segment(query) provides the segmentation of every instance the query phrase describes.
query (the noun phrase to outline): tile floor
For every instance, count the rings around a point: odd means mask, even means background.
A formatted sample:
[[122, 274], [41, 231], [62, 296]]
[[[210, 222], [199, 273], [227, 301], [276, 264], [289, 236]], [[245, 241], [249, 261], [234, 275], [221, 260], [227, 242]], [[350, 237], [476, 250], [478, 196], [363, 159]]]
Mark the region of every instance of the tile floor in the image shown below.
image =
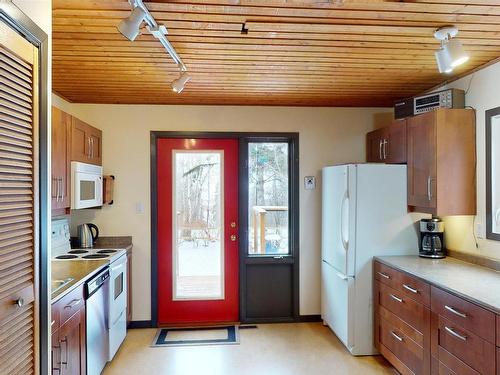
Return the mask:
[[141, 329], [129, 330], [127, 337], [112, 363], [108, 364], [103, 375], [148, 375], [152, 374], [179, 375], [298, 375], [364, 375], [397, 374], [382, 357], [352, 357], [329, 329], [320, 323], [299, 323], [297, 324], [262, 324], [256, 329], [240, 330], [240, 345], [173, 347], [149, 347], [156, 333], [156, 329]]

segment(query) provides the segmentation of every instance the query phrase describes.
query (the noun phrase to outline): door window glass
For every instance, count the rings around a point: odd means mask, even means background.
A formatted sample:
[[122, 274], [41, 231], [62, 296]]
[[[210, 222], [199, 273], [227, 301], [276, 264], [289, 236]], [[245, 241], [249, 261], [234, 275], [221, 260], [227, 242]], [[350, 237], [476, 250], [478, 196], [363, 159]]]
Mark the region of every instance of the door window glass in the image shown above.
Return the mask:
[[174, 219], [173, 217], [174, 249], [173, 254], [174, 300], [219, 299], [224, 299], [224, 271], [223, 214], [223, 151], [174, 151], [173, 185]]
[[286, 255], [290, 253], [289, 248], [289, 177], [288, 154], [288, 143], [282, 142], [264, 143], [256, 142], [248, 144], [248, 188], [249, 206], [248, 251], [250, 255]]

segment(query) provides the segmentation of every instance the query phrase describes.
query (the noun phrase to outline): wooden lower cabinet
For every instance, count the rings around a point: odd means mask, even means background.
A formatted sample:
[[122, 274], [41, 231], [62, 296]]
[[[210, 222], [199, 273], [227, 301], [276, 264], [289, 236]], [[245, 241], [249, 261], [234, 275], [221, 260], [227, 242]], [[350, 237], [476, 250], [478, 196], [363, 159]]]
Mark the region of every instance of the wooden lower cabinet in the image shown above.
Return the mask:
[[[86, 375], [86, 328], [85, 305], [79, 302], [75, 295], [78, 296], [83, 291], [79, 288], [52, 305], [52, 375]], [[69, 302], [67, 297], [71, 297]], [[72, 312], [69, 315], [68, 311]]]
[[[485, 309], [450, 293], [430, 285], [421, 280], [396, 269], [375, 261], [374, 272], [375, 345], [383, 356], [402, 374], [463, 375], [500, 375], [500, 347], [497, 348], [500, 338], [494, 334], [499, 330], [500, 317]], [[413, 299], [411, 293], [403, 293], [406, 285], [417, 291]], [[430, 309], [422, 303], [430, 300]]]

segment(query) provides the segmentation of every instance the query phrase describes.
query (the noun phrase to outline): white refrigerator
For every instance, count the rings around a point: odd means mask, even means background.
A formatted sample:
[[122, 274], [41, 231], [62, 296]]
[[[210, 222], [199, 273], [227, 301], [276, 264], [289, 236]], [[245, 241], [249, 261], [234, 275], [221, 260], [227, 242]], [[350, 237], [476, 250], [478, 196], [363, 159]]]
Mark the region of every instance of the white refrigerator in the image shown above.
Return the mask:
[[323, 168], [322, 179], [322, 300], [321, 314], [324, 324], [328, 325], [353, 355], [371, 355], [377, 353], [373, 345], [372, 256], [418, 254], [418, 235], [416, 223], [423, 215], [407, 213], [407, 178], [406, 165], [365, 164], [349, 164]]

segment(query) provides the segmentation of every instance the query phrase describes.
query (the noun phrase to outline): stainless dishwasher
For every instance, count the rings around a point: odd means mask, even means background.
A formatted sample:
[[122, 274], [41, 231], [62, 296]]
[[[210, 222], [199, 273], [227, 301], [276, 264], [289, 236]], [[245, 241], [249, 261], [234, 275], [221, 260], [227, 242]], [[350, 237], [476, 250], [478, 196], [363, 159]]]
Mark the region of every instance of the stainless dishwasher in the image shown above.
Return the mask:
[[109, 296], [109, 270], [105, 269], [85, 284], [86, 310], [86, 321], [87, 367], [87, 375], [100, 375], [108, 360], [108, 346], [109, 310], [108, 306]]

